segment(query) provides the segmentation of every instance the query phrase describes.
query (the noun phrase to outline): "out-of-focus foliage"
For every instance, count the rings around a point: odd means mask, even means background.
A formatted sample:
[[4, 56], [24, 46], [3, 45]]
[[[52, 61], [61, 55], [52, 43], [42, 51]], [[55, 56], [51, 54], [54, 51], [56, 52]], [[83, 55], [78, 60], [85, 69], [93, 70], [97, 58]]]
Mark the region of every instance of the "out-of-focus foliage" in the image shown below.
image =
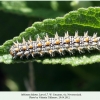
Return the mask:
[[[34, 4], [31, 0], [30, 2], [26, 1], [12, 1], [14, 2], [10, 1], [8, 1], [4, 2], [6, 1], [1, 1], [1, 4], [0, 9], [7, 12], [14, 13], [19, 15], [23, 15], [29, 17], [38, 17], [38, 19], [41, 15], [41, 18], [52, 18], [58, 16], [62, 16], [64, 13], [65, 12], [57, 11], [58, 8], [57, 5], [59, 3], [55, 2], [57, 3], [53, 3], [53, 0], [52, 2], [50, 1], [45, 1], [44, 3], [41, 1], [34, 1]], [[57, 7], [56, 9], [53, 7]]]
[[[32, 23], [46, 19], [60, 17], [71, 11], [76, 10], [79, 8], [83, 7], [98, 6], [100, 5], [100, 1], [84, 1], [84, 3], [80, 2], [74, 3], [76, 1], [44, 1], [37, 1], [39, 2], [33, 1], [29, 1], [31, 2], [25, 1], [9, 1], [11, 2], [0, 1], [0, 45], [1, 45], [6, 41], [11, 39], [16, 36], [17, 36], [27, 28], [27, 27], [32, 26]], [[100, 92], [100, 87], [99, 85], [100, 81], [99, 76], [100, 78], [100, 74], [99, 72], [100, 68], [99, 63], [91, 64], [87, 65], [83, 65], [76, 67], [71, 67], [71, 65], [63, 65], [63, 66], [59, 64], [54, 65], [42, 64], [34, 62], [35, 78], [35, 86], [37, 91], [61, 91], [59, 90], [64, 91], [62, 90], [69, 91], [75, 91], [79, 90], [84, 91], [88, 90], [95, 91], [99, 90]], [[0, 65], [0, 90], [6, 91], [9, 90], [11, 91], [16, 90], [22, 91], [26, 90], [25, 84], [25, 80], [28, 79], [29, 81], [29, 67], [28, 63], [24, 64], [23, 63], [15, 64], [11, 64], [7, 65], [2, 63]], [[86, 31], [88, 28], [91, 33], [88, 34], [92, 34], [94, 31], [99, 30], [99, 27], [92, 28], [91, 26], [87, 27], [83, 26], [84, 27], [79, 27], [81, 26], [77, 25], [72, 26], [76, 29], [77, 27], [79, 30]], [[93, 27], [99, 25], [93, 21], [94, 25]], [[93, 17], [92, 13], [91, 15], [87, 17]], [[94, 59], [95, 61], [95, 56]]]

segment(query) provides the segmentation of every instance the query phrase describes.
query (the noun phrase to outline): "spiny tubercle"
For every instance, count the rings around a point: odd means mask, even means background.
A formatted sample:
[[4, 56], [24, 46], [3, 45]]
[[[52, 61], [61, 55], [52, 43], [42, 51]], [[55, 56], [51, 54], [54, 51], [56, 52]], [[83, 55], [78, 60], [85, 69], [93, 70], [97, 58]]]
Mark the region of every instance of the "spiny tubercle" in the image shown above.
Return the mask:
[[70, 53], [70, 54], [74, 54], [72, 53], [77, 50], [78, 51], [80, 52], [78, 53], [84, 53], [84, 50], [89, 50], [87, 51], [94, 49], [95, 49], [99, 50], [100, 48], [100, 37], [97, 37], [97, 33], [94, 33], [93, 36], [88, 36], [88, 31], [86, 32], [84, 32], [84, 36], [80, 36], [78, 35], [78, 31], [76, 31], [74, 36], [70, 36], [68, 32], [69, 31], [67, 31], [64, 36], [65, 37], [61, 37], [57, 35], [59, 34], [56, 32], [55, 37], [49, 38], [49, 37], [46, 33], [46, 37], [45, 35], [44, 40], [40, 38], [39, 34], [36, 40], [37, 41], [32, 41], [31, 36], [27, 42], [26, 41], [23, 37], [23, 41], [24, 42], [20, 43], [17, 41], [18, 42], [13, 42], [14, 44], [10, 49], [10, 53], [14, 59], [18, 57], [21, 58], [25, 57], [28, 58], [30, 56], [34, 57], [33, 58], [37, 55], [43, 56], [44, 54], [48, 54], [52, 57], [55, 56], [55, 52], [57, 52], [61, 55], [65, 55], [65, 53], [66, 51]]

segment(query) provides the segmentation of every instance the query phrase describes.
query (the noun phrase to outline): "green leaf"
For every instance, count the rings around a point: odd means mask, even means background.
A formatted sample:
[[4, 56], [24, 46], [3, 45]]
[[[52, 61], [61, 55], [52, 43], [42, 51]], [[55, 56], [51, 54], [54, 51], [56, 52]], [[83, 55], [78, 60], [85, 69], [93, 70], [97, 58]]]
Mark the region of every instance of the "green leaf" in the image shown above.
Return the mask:
[[85, 8], [81, 8], [76, 11], [69, 12], [68, 14], [64, 15], [64, 17], [58, 17], [54, 19], [46, 19], [42, 21], [44, 22], [35, 22], [32, 26], [27, 28], [24, 32], [22, 32], [19, 36], [15, 37], [11, 40], [6, 41], [1, 47], [0, 45], [0, 62], [9, 63], [9, 64], [11, 63], [35, 61], [39, 63], [48, 64], [60, 64], [62, 65], [69, 64], [73, 66], [83, 65], [88, 64], [97, 63], [95, 62], [100, 62], [100, 52], [94, 51], [90, 51], [90, 54], [87, 50], [86, 52], [82, 54], [76, 53], [73, 55], [68, 55], [63, 57], [63, 56], [51, 58], [52, 57], [45, 58], [41, 58], [21, 60], [13, 60], [10, 54], [9, 53], [9, 48], [13, 45], [13, 41], [19, 40], [17, 41], [22, 42], [22, 38], [24, 37], [27, 41], [30, 35], [34, 41], [35, 40], [37, 36], [38, 33], [42, 39], [47, 32], [49, 36], [52, 37], [54, 36], [57, 31], [59, 35], [60, 36], [64, 36], [64, 33], [68, 30], [70, 35], [74, 35], [75, 31], [78, 30], [80, 36], [83, 36], [83, 33], [87, 31], [88, 31], [90, 36], [92, 36], [94, 32], [97, 32], [99, 37], [100, 35], [100, 8], [98, 7], [90, 7], [86, 9]]
[[52, 3], [50, 1], [46, 1], [42, 2], [44, 1], [40, 2], [36, 1], [32, 2], [28, 1], [30, 2], [24, 1], [1, 1], [0, 4], [0, 10], [2, 10], [6, 12], [14, 13], [20, 15], [24, 15], [28, 17], [32, 17], [47, 18], [53, 18], [57, 16], [61, 16], [65, 13], [63, 13], [59, 11], [54, 11], [51, 7], [50, 3]]

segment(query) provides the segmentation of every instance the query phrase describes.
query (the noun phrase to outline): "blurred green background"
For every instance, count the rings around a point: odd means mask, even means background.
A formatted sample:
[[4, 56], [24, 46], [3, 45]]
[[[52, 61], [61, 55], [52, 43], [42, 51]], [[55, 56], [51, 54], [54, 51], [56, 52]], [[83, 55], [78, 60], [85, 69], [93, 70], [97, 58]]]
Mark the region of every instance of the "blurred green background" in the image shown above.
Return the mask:
[[[16, 64], [12, 64], [8, 65], [1, 63], [0, 66], [0, 91], [26, 91], [30, 90], [41, 91], [100, 91], [100, 65], [99, 63], [88, 65], [73, 67], [69, 65], [61, 66], [63, 65], [45, 65], [38, 63], [34, 63], [33, 62], [33, 67], [29, 67], [32, 63], [28, 63], [22, 64], [24, 63]], [[53, 18], [62, 16], [67, 13], [71, 11], [76, 10], [79, 8], [84, 7], [86, 8], [92, 6], [98, 6], [100, 5], [100, 1], [79, 1], [81, 2], [75, 1], [8, 1], [10, 2], [4, 1], [0, 1], [0, 45], [1, 45], [7, 40], [11, 39], [15, 36], [17, 36], [28, 27], [32, 25], [33, 23], [37, 21], [41, 21], [47, 18]], [[30, 76], [31, 71], [33, 71], [33, 75]], [[33, 81], [33, 84], [29, 84], [32, 83], [32, 82], [29, 81]]]

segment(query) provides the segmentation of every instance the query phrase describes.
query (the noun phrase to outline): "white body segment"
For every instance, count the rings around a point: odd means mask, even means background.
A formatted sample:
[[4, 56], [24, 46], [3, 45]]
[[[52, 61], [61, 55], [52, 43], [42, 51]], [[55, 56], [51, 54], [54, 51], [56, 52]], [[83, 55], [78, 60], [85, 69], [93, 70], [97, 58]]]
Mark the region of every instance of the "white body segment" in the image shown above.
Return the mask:
[[15, 41], [13, 46], [11, 46], [10, 50], [10, 54], [11, 54], [13, 58], [17, 58], [17, 57], [21, 58], [25, 57], [28, 58], [30, 56], [35, 57], [35, 55], [38, 55], [43, 56], [45, 54], [49, 54], [51, 56], [55, 56], [55, 52], [57, 52], [61, 55], [62, 55], [66, 54], [64, 52], [66, 51], [73, 54], [73, 51], [77, 51], [76, 50], [80, 52], [81, 53], [83, 53], [84, 50], [88, 50], [88, 51], [92, 49], [96, 49], [99, 50], [100, 46], [100, 37], [97, 37], [97, 33], [93, 34], [93, 36], [88, 36], [88, 32], [84, 32], [84, 36], [78, 36], [78, 32], [75, 32], [75, 36], [70, 36], [67, 31], [64, 37], [57, 36], [59, 35], [56, 33], [54, 38], [49, 38], [47, 34], [46, 35], [44, 38], [44, 40], [42, 39], [40, 39], [39, 34], [36, 41], [32, 41], [31, 36], [27, 42], [26, 42], [24, 38], [23, 37], [23, 42], [21, 43], [18, 42], [18, 40], [16, 44]]

